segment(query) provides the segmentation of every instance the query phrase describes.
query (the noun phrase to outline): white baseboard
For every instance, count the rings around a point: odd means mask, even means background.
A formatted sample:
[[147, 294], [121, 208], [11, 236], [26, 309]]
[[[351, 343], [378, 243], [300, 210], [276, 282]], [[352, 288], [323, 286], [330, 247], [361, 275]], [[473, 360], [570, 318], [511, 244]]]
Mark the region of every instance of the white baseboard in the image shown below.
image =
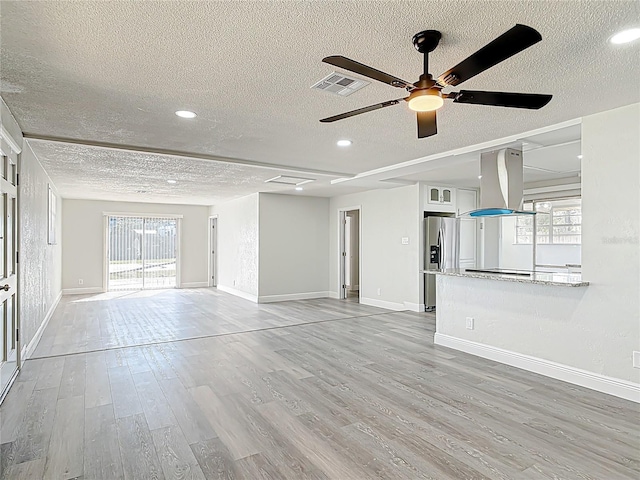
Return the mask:
[[405, 303], [398, 303], [369, 298], [364, 297], [360, 297], [360, 304], [368, 305], [395, 311], [405, 311], [409, 309]]
[[209, 287], [208, 282], [204, 281], [206, 282], [195, 282], [181, 283], [180, 288], [196, 288]]
[[434, 340], [435, 344], [451, 348], [546, 376], [608, 394], [635, 402], [640, 403], [640, 384], [618, 379], [543, 359], [526, 355], [511, 351], [435, 332]]
[[340, 297], [339, 293], [332, 291], [327, 293], [329, 293], [329, 298], [336, 299], [340, 299]]
[[104, 289], [101, 287], [84, 287], [80, 288], [62, 289], [62, 295], [68, 295], [85, 294], [104, 293]]
[[56, 298], [49, 309], [40, 325], [35, 334], [28, 344], [23, 348], [21, 353], [21, 357], [23, 361], [31, 357], [41, 338], [49, 322], [52, 317], [54, 312], [60, 301], [63, 293], [61, 291]]
[[217, 288], [219, 290], [250, 301], [258, 304], [258, 296], [254, 295], [235, 289], [235, 288], [222, 285], [218, 285]]
[[422, 304], [407, 302], [405, 300], [404, 304], [407, 310], [409, 310], [415, 312], [424, 312], [425, 310], [425, 306], [426, 305]]
[[309, 292], [290, 294], [271, 295], [263, 296], [258, 296], [258, 303], [271, 303], [284, 301], [299, 300], [313, 299], [322, 298], [326, 298], [330, 297], [331, 292], [327, 291], [320, 291], [316, 292]]

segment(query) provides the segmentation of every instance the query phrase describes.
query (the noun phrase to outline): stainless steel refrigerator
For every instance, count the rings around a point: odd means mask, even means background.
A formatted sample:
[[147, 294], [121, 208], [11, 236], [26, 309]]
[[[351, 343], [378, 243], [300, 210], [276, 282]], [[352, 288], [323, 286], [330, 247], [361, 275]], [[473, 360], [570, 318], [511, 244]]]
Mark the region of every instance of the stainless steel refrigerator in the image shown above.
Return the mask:
[[[438, 270], [455, 268], [459, 268], [459, 220], [453, 217], [449, 217], [429, 216], [424, 219], [424, 270]], [[436, 305], [436, 275], [425, 273], [424, 285], [425, 287], [425, 310], [433, 310]]]

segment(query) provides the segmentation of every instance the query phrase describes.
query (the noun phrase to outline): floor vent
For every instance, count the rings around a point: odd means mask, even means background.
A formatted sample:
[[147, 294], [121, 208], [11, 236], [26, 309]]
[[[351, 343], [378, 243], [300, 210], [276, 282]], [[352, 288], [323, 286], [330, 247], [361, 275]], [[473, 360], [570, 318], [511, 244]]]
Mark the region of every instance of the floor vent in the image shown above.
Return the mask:
[[265, 183], [273, 183], [289, 185], [296, 186], [312, 182], [315, 180], [313, 179], [301, 177], [295, 177], [291, 176], [279, 175], [279, 176], [266, 180]]
[[353, 77], [349, 77], [337, 72], [333, 72], [315, 84], [310, 88], [320, 90], [337, 95], [343, 96], [347, 96], [361, 89], [370, 84], [370, 82]]

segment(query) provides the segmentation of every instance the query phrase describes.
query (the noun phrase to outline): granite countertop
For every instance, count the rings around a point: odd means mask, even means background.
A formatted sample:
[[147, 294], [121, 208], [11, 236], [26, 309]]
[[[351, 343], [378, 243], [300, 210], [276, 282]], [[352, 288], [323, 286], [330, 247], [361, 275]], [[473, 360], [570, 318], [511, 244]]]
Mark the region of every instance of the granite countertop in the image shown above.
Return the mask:
[[[468, 271], [465, 269], [448, 269], [444, 270], [423, 270], [423, 273], [430, 274], [437, 274], [449, 276], [465, 277], [496, 280], [523, 283], [576, 287], [588, 286], [589, 282], [583, 281], [580, 273], [548, 272], [537, 272], [510, 270], [511, 273], [493, 273], [473, 271]], [[521, 273], [526, 273], [530, 275], [521, 275]]]

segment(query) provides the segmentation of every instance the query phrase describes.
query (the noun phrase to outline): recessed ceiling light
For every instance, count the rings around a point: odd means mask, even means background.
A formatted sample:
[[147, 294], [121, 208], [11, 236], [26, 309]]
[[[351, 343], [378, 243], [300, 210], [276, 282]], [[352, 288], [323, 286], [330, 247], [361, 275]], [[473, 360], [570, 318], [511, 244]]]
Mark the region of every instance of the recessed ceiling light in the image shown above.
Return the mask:
[[622, 44], [631, 42], [640, 38], [640, 28], [634, 28], [630, 29], [624, 30], [614, 35], [610, 38], [610, 42], [614, 44]]
[[337, 140], [337, 145], [341, 147], [343, 147], [350, 146], [352, 143], [352, 141], [348, 140], [339, 140], [338, 142]]
[[179, 117], [191, 119], [196, 117], [198, 115], [194, 112], [185, 110], [179, 110], [174, 113]]
[[581, 154], [577, 156], [578, 159], [582, 159], [583, 157], [583, 155]]
[[167, 183], [171, 184], [175, 184], [178, 182], [175, 180], [167, 180]]
[[303, 189], [303, 187], [295, 187], [295, 190], [298, 191], [302, 191]]

